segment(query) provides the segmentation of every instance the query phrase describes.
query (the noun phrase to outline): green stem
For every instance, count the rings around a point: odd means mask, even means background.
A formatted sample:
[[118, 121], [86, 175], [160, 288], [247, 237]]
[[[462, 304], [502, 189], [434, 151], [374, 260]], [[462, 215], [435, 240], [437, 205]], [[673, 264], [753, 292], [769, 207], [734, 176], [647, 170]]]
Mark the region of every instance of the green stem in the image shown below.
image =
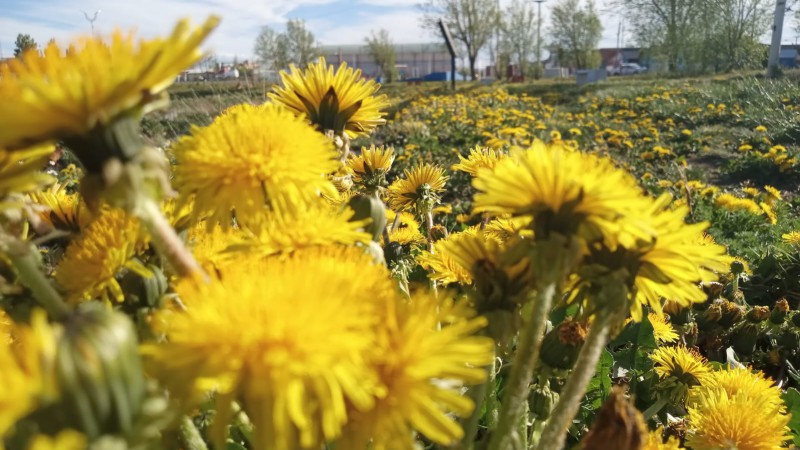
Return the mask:
[[572, 420], [580, 407], [580, 403], [585, 393], [587, 385], [596, 372], [596, 365], [606, 344], [612, 320], [617, 315], [607, 312], [599, 312], [576, 361], [575, 367], [570, 375], [550, 418], [542, 433], [542, 437], [537, 446], [537, 450], [560, 450], [564, 447], [565, 434]]
[[185, 450], [209, 450], [199, 431], [190, 417], [184, 416], [180, 418], [179, 431], [179, 440]]
[[665, 396], [660, 398], [643, 413], [644, 420], [649, 420], [653, 416], [659, 412], [670, 400]]
[[495, 358], [489, 372], [489, 376], [487, 383], [490, 389], [487, 389], [485, 402], [486, 406], [486, 424], [489, 429], [493, 429], [497, 426], [499, 411], [499, 407], [497, 393], [496, 377], [497, 373], [497, 358]]
[[467, 391], [467, 396], [474, 402], [474, 408], [470, 416], [462, 419], [461, 424], [464, 431], [464, 435], [458, 448], [460, 450], [470, 450], [474, 448], [479, 426], [482, 408], [490, 382], [487, 378], [485, 382], [478, 385], [470, 386]]
[[159, 206], [151, 198], [143, 201], [137, 215], [149, 232], [154, 246], [179, 276], [186, 276], [199, 275], [205, 279], [208, 278], [189, 250], [184, 246], [183, 242], [163, 214]]
[[556, 291], [556, 283], [551, 281], [538, 289], [531, 312], [520, 335], [512, 364], [510, 376], [503, 399], [497, 428], [493, 431], [488, 450], [509, 450], [514, 448], [513, 443], [520, 439], [515, 430], [527, 402], [530, 381], [535, 368], [538, 363], [541, 346], [549, 314]]
[[70, 309], [53, 286], [48, 278], [44, 275], [40, 269], [39, 262], [32, 248], [24, 242], [14, 239], [8, 246], [7, 256], [11, 259], [13, 265], [17, 272], [19, 281], [30, 290], [34, 298], [45, 308], [49, 315], [54, 320], [61, 320], [69, 314]]

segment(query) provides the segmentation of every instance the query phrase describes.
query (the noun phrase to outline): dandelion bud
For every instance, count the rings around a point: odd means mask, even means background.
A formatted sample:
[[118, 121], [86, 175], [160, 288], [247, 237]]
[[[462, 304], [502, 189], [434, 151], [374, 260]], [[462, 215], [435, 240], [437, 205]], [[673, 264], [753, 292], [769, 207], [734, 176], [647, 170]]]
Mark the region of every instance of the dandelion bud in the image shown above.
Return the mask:
[[733, 349], [737, 354], [744, 355], [751, 355], [755, 350], [760, 330], [758, 325], [749, 321], [743, 321], [736, 326], [731, 332], [730, 338]]
[[61, 392], [63, 406], [59, 408], [66, 426], [80, 430], [90, 438], [95, 438], [101, 435], [123, 433], [130, 431], [139, 412], [144, 396], [145, 386], [135, 331], [130, 321], [125, 315], [113, 311], [98, 303], [85, 303], [65, 322], [63, 336], [58, 345], [55, 367], [56, 377]]
[[382, 201], [375, 196], [359, 194], [352, 197], [348, 204], [355, 212], [350, 221], [360, 221], [366, 219], [370, 219], [370, 223], [365, 226], [365, 231], [372, 234], [372, 240], [376, 242], [380, 240], [383, 231], [386, 227], [387, 220], [385, 207]]
[[647, 438], [647, 428], [641, 414], [625, 397], [623, 390], [619, 387], [615, 387], [610, 396], [599, 411], [592, 428], [583, 440], [581, 449], [586, 450], [615, 449], [620, 450], [640, 450]]
[[792, 350], [796, 349], [800, 347], [800, 330], [793, 328], [788, 328], [781, 331], [777, 338], [777, 344], [783, 348]]
[[548, 382], [543, 386], [537, 385], [533, 386], [528, 396], [528, 402], [530, 411], [537, 420], [547, 420], [556, 404], [558, 403], [559, 397], [558, 393], [550, 389]]
[[732, 326], [736, 323], [742, 320], [744, 316], [744, 308], [732, 302], [727, 301], [720, 304], [721, 308], [722, 315], [719, 321], [720, 325], [724, 328], [728, 328]]
[[553, 368], [558, 369], [570, 369], [574, 364], [588, 333], [584, 324], [570, 320], [566, 320], [545, 335], [542, 346], [541, 353], [541, 358], [544, 363]]
[[731, 263], [730, 267], [730, 271], [735, 275], [739, 275], [745, 272], [745, 268], [744, 264], [740, 261], [735, 260]]
[[746, 318], [751, 322], [755, 323], [759, 323], [767, 320], [770, 316], [770, 309], [766, 306], [756, 306], [746, 314]]
[[790, 307], [787, 300], [785, 298], [781, 298], [781, 299], [777, 301], [770, 315], [770, 321], [777, 325], [783, 324], [790, 310]]

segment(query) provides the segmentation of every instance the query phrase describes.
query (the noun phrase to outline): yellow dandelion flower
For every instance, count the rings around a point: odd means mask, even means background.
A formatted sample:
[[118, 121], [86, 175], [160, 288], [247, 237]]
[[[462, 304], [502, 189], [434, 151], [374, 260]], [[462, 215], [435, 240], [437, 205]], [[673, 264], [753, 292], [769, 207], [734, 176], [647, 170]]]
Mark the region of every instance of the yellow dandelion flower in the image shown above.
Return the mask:
[[757, 203], [750, 199], [739, 198], [729, 193], [723, 193], [715, 198], [715, 203], [716, 205], [731, 211], [737, 211], [742, 210], [758, 215], [764, 214], [762, 210]]
[[[453, 283], [459, 283], [464, 285], [468, 285], [472, 283], [472, 266], [463, 266], [464, 258], [456, 259], [449, 250], [463, 240], [470, 239], [471, 236], [476, 236], [477, 232], [473, 230], [467, 230], [463, 232], [449, 234], [447, 238], [436, 241], [433, 247], [433, 252], [425, 252], [417, 258], [418, 263], [424, 268], [429, 271], [428, 275], [430, 279], [438, 281], [445, 285]], [[486, 238], [487, 245], [495, 245], [499, 247], [499, 242], [491, 240], [495, 243], [490, 244]]]
[[652, 313], [648, 313], [648, 319], [654, 330], [654, 337], [659, 344], [669, 343], [677, 341], [679, 339], [679, 335], [675, 331], [671, 324], [667, 322], [665, 316]]
[[290, 73], [283, 71], [280, 74], [283, 86], [275, 88], [268, 96], [275, 102], [283, 104], [297, 114], [306, 116], [310, 122], [320, 130], [332, 130], [338, 134], [345, 133], [352, 138], [361, 135], [369, 134], [374, 128], [385, 123], [383, 110], [389, 105], [386, 95], [374, 96], [381, 86], [371, 80], [366, 80], [361, 77], [361, 70], [354, 70], [343, 63], [335, 71], [333, 66], [328, 66], [325, 59], [321, 57], [317, 63], [311, 63], [304, 72], [292, 64]]
[[39, 217], [44, 221], [56, 229], [67, 230], [74, 232], [78, 232], [86, 228], [92, 219], [92, 214], [83, 200], [78, 193], [69, 194], [64, 186], [56, 184], [45, 191], [33, 193], [31, 197], [34, 203], [42, 206], [44, 209], [39, 211]]
[[[41, 142], [84, 135], [98, 127], [106, 125], [125, 115], [139, 115], [164, 104], [166, 100], [166, 88], [172, 84], [178, 74], [201, 58], [200, 44], [219, 22], [218, 17], [209, 17], [200, 28], [194, 28], [185, 20], [178, 23], [169, 37], [146, 40], [135, 43], [133, 34], [116, 31], [109, 42], [100, 37], [88, 37], [71, 44], [64, 55], [55, 43], [48, 45], [44, 52], [28, 52], [0, 67], [0, 123], [4, 124], [0, 131], [0, 148], [20, 148]], [[85, 164], [92, 159], [82, 154], [80, 160]]]
[[760, 202], [759, 205], [761, 209], [767, 217], [770, 223], [773, 225], [777, 224], [778, 218], [776, 213], [769, 203], [765, 202]]
[[38, 435], [33, 438], [27, 450], [85, 450], [87, 447], [87, 439], [82, 433], [69, 429], [59, 431], [57, 435], [53, 437], [46, 435]]
[[438, 194], [443, 191], [447, 178], [444, 174], [444, 169], [430, 164], [424, 163], [404, 171], [404, 178], [400, 178], [390, 185], [388, 189], [389, 203], [392, 209], [401, 210], [407, 210], [415, 208], [420, 212], [430, 211], [438, 200]]
[[689, 393], [689, 403], [702, 403], [702, 397], [713, 391], [721, 392], [730, 397], [741, 396], [749, 398], [757, 398], [761, 400], [773, 410], [782, 412], [786, 409], [781, 396], [781, 391], [771, 379], [765, 377], [762, 371], [755, 372], [748, 368], [741, 367], [711, 372], [703, 377], [701, 381], [702, 388], [695, 389]]
[[546, 145], [538, 140], [533, 147], [499, 163], [492, 171], [481, 171], [473, 181], [473, 186], [479, 191], [475, 196], [475, 212], [483, 212], [532, 217], [534, 228], [546, 227], [536, 231], [536, 238], [548, 238], [550, 231], [565, 234], [578, 234], [588, 241], [615, 237], [619, 228], [617, 221], [625, 211], [641, 203], [641, 194], [632, 177], [627, 173], [614, 167], [610, 161], [591, 155], [568, 150], [560, 145]]
[[[709, 390], [695, 397], [695, 401], [688, 409], [689, 427], [686, 438], [686, 445], [695, 450], [735, 449], [740, 450], [778, 450], [783, 448], [783, 443], [789, 439], [789, 430], [787, 426], [791, 416], [775, 410], [765, 399], [739, 395], [730, 396], [724, 392]], [[694, 389], [703, 390], [702, 386]]]
[[750, 187], [746, 187], [742, 189], [745, 194], [753, 198], [755, 198], [759, 196], [760, 195], [760, 191], [756, 188]]
[[353, 182], [357, 184], [364, 184], [370, 187], [375, 187], [382, 186], [385, 181], [385, 175], [388, 173], [395, 158], [393, 147], [384, 148], [383, 146], [377, 148], [373, 145], [368, 148], [363, 148], [358, 156], [352, 155], [348, 158], [346, 167], [348, 172], [353, 175]]
[[233, 228], [224, 229], [219, 225], [215, 225], [210, 231], [205, 223], [200, 223], [189, 229], [187, 243], [197, 262], [205, 269], [210, 272], [216, 270], [229, 259], [223, 252], [231, 246], [240, 243], [243, 238], [243, 231]]
[[491, 339], [473, 335], [487, 324], [486, 318], [474, 316], [464, 305], [449, 298], [438, 299], [431, 295], [419, 295], [407, 302], [396, 302], [390, 306], [382, 332], [381, 347], [373, 361], [385, 392], [378, 396], [373, 409], [353, 412], [344, 433], [342, 448], [372, 448], [376, 450], [403, 449], [415, 448], [412, 429], [417, 431], [432, 441], [443, 446], [448, 446], [463, 437], [463, 430], [448, 414], [467, 417], [474, 408], [473, 402], [461, 394], [461, 386], [483, 382], [486, 372], [482, 367], [492, 362], [494, 345]]
[[514, 236], [518, 236], [526, 238], [533, 238], [533, 232], [528, 229], [530, 222], [530, 218], [521, 217], [507, 219], [499, 218], [494, 219], [488, 222], [483, 230], [487, 237], [490, 237], [504, 243], [508, 241]]
[[85, 229], [81, 235], [67, 246], [63, 257], [56, 268], [54, 276], [56, 281], [66, 292], [66, 299], [72, 303], [95, 299], [100, 299], [106, 302], [122, 302], [125, 296], [115, 277], [125, 268], [148, 278], [152, 273], [133, 257], [140, 252], [145, 241], [144, 232], [138, 220], [129, 216], [123, 210], [107, 208]]
[[175, 185], [185, 200], [194, 195], [194, 219], [199, 220], [205, 216], [210, 227], [217, 222], [224, 227], [230, 227], [232, 211], [241, 224], [269, 207], [279, 208], [283, 203], [295, 198], [308, 199], [318, 196], [320, 191], [333, 190], [333, 186], [325, 175], [337, 169], [336, 153], [332, 146], [324, 137], [288, 111], [273, 104], [257, 106], [245, 104], [231, 107], [206, 128], [193, 127], [191, 134], [183, 137], [172, 147], [177, 163], [175, 170]]
[[[355, 213], [349, 208], [333, 208], [321, 201], [307, 203], [294, 203], [282, 209], [264, 213], [254, 218], [244, 229], [244, 239], [230, 249], [244, 250], [270, 256], [279, 253], [288, 253], [308, 247], [317, 247], [341, 244], [346, 245], [370, 242], [371, 234], [364, 231], [365, 221], [350, 221]], [[229, 253], [232, 258], [239, 258], [239, 253]]]
[[[36, 191], [56, 181], [53, 177], [43, 172], [48, 157], [56, 149], [51, 145], [40, 145], [35, 147], [14, 151], [3, 151], [0, 145], [0, 210], [12, 208], [20, 208], [25, 203], [21, 197], [13, 197], [17, 194], [24, 194]], [[4, 98], [3, 104], [7, 103]], [[0, 75], [0, 82], [3, 76]]]
[[759, 126], [755, 127], [754, 131], [764, 133], [768, 132], [766, 127], [762, 125], [757, 125]]
[[650, 359], [654, 362], [654, 369], [660, 379], [673, 378], [687, 386], [695, 386], [701, 383], [702, 381], [711, 371], [706, 359], [693, 349], [682, 346], [661, 346], [650, 355]]
[[765, 185], [764, 188], [767, 193], [767, 198], [768, 196], [767, 202], [771, 204], [777, 201], [782, 201], [783, 198], [779, 190], [774, 187], [769, 185]]
[[[338, 438], [348, 418], [347, 405], [358, 412], [372, 409], [379, 380], [367, 360], [367, 355], [374, 355], [386, 306], [397, 300], [394, 285], [386, 268], [372, 263], [371, 257], [355, 247], [327, 247], [303, 250], [285, 258], [250, 258], [225, 267], [209, 282], [186, 279], [175, 287], [187, 307], [185, 311], [164, 310], [154, 320], [155, 327], [167, 334], [165, 343], [145, 345], [144, 350], [151, 372], [165, 384], [175, 398], [183, 400], [188, 408], [203, 400], [203, 393], [212, 389], [217, 391], [217, 420], [230, 416], [230, 400], [239, 400], [255, 428], [253, 447], [280, 450], [319, 447], [322, 443]], [[214, 440], [224, 442], [224, 419]]]
[[571, 136], [580, 136], [582, 135], [582, 131], [578, 128], [574, 128], [574, 127], [568, 130]]
[[40, 402], [45, 402], [55, 396], [55, 386], [52, 379], [47, 376], [46, 368], [52, 364], [55, 353], [55, 339], [54, 330], [48, 325], [45, 312], [36, 309], [32, 314], [31, 325], [25, 325], [11, 323], [8, 328], [9, 337], [0, 341], [0, 387], [0, 447], [2, 447], [2, 437], [17, 421], [35, 409]]
[[683, 450], [680, 444], [680, 440], [670, 435], [665, 442], [663, 438], [663, 430], [660, 426], [657, 430], [651, 431], [647, 434], [647, 438], [643, 444], [641, 450]]
[[792, 231], [792, 232], [784, 234], [782, 234], [782, 239], [784, 243], [795, 245], [800, 245], [800, 231]]
[[467, 159], [460, 155], [458, 155], [460, 162], [452, 166], [450, 170], [466, 172], [474, 177], [481, 168], [493, 169], [499, 161], [508, 157], [505, 153], [493, 149], [477, 147], [470, 150]]
[[397, 242], [402, 245], [413, 244], [422, 244], [426, 242], [426, 238], [420, 231], [420, 226], [413, 214], [406, 212], [395, 213], [393, 210], [387, 210], [387, 226], [389, 229], [389, 238], [391, 242]]
[[670, 195], [666, 194], [651, 203], [650, 207], [636, 215], [632, 213], [627, 220], [640, 221], [642, 226], [652, 230], [653, 236], [650, 240], [637, 240], [635, 245], [614, 249], [598, 244], [591, 247], [583, 263], [588, 272], [579, 278], [572, 294], [573, 300], [599, 300], [592, 293], [599, 283], [608, 282], [601, 274], [599, 282], [593, 278], [597, 271], [588, 269], [601, 267], [613, 271], [625, 270], [634, 279], [627, 279], [629, 293], [635, 293], [635, 298], [629, 298], [627, 305], [634, 320], [639, 321], [642, 316], [642, 305], [647, 304], [659, 315], [662, 307], [661, 300], [666, 298], [684, 307], [706, 299], [706, 295], [700, 287], [700, 282], [717, 280], [719, 273], [725, 273], [728, 268], [724, 258], [726, 251], [724, 247], [716, 244], [696, 245], [709, 223], [686, 224], [684, 220], [688, 213], [686, 205], [670, 209]]

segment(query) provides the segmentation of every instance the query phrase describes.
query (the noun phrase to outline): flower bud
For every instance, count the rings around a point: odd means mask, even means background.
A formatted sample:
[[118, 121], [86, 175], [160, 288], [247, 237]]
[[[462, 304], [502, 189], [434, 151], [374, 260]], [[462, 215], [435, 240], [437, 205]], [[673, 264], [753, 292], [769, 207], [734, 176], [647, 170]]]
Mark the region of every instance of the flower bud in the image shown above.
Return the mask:
[[755, 349], [760, 330], [758, 325], [749, 321], [743, 321], [734, 327], [730, 335], [730, 340], [734, 351], [738, 354], [747, 356], [752, 355]]
[[641, 413], [626, 399], [622, 388], [616, 387], [598, 412], [594, 424], [583, 440], [581, 448], [585, 450], [604, 450], [608, 449], [623, 450], [640, 450], [647, 439], [647, 428]]
[[770, 317], [770, 309], [766, 306], [755, 306], [751, 310], [747, 312], [746, 316], [747, 320], [754, 323], [758, 323], [762, 322], [766, 320]]
[[556, 392], [551, 390], [547, 382], [544, 386], [534, 385], [529, 392], [528, 399], [529, 408], [535, 419], [540, 420], [547, 420], [559, 399], [559, 394]]
[[370, 222], [364, 227], [366, 232], [371, 233], [373, 241], [378, 242], [380, 239], [387, 222], [385, 207], [382, 201], [378, 198], [374, 196], [361, 194], [357, 194], [350, 199], [348, 206], [355, 212], [350, 221], [359, 221], [370, 218]]
[[134, 326], [125, 315], [111, 310], [98, 303], [85, 303], [64, 323], [64, 332], [57, 349], [55, 368], [57, 382], [62, 395], [61, 418], [67, 427], [78, 429], [92, 439], [104, 434], [124, 433], [131, 430], [144, 397], [145, 384]]
[[770, 321], [774, 324], [778, 325], [783, 324], [790, 310], [789, 302], [784, 298], [780, 298], [776, 303], [770, 315]]
[[545, 335], [541, 349], [541, 358], [543, 362], [552, 368], [557, 369], [568, 369], [572, 368], [576, 360], [588, 333], [586, 328], [583, 324], [568, 319], [557, 326]]

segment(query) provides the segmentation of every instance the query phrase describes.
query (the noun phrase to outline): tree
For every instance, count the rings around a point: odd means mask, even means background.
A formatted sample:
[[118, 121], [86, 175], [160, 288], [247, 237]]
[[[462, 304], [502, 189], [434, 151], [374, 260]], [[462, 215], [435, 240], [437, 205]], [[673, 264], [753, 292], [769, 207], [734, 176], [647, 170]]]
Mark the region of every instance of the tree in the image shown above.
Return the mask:
[[552, 23], [550, 32], [554, 45], [559, 49], [563, 60], [577, 69], [597, 68], [600, 63], [598, 45], [602, 35], [603, 28], [599, 17], [595, 9], [593, 0], [561, 0], [551, 9]]
[[372, 31], [370, 36], [365, 39], [371, 55], [380, 69], [382, 77], [386, 82], [390, 83], [397, 78], [396, 57], [396, 52], [394, 44], [391, 39], [388, 30], [382, 29], [378, 32]]
[[423, 13], [422, 26], [439, 34], [438, 20], [441, 18], [447, 25], [454, 39], [463, 45], [469, 64], [469, 72], [472, 80], [478, 79], [475, 66], [480, 50], [486, 46], [497, 25], [499, 13], [496, 0], [427, 0], [418, 6]]
[[513, 0], [504, 13], [502, 24], [502, 46], [505, 51], [518, 66], [522, 74], [526, 75], [529, 73], [528, 68], [528, 63], [535, 54], [537, 43], [537, 20], [538, 20], [531, 4], [523, 0]]
[[38, 45], [35, 41], [30, 35], [26, 34], [18, 34], [15, 43], [14, 56], [17, 57], [21, 56], [24, 52], [30, 49], [37, 49]]
[[752, 66], [761, 59], [763, 49], [759, 42], [759, 37], [769, 29], [771, 23], [770, 10], [770, 0], [707, 0], [707, 7], [712, 8], [711, 14], [716, 14], [717, 18], [717, 25], [712, 28], [715, 32], [713, 41], [709, 43], [715, 50], [717, 55], [723, 55], [724, 59], [717, 64], [716, 70], [724, 70], [739, 69]]
[[685, 62], [685, 56], [688, 50], [698, 38], [697, 34], [707, 28], [705, 22], [699, 27], [700, 11], [705, 1], [691, 0], [618, 0], [614, 2], [621, 8], [623, 13], [633, 25], [636, 40], [640, 46], [649, 48], [655, 52], [665, 56], [670, 71], [676, 71], [681, 62]]
[[263, 26], [258, 36], [254, 48], [254, 52], [260, 62], [270, 69], [281, 70], [288, 68], [292, 64], [304, 68], [318, 56], [320, 51], [319, 46], [313, 34], [305, 28], [305, 21], [298, 19], [292, 19], [287, 22], [286, 32], [279, 33], [267, 26]]

